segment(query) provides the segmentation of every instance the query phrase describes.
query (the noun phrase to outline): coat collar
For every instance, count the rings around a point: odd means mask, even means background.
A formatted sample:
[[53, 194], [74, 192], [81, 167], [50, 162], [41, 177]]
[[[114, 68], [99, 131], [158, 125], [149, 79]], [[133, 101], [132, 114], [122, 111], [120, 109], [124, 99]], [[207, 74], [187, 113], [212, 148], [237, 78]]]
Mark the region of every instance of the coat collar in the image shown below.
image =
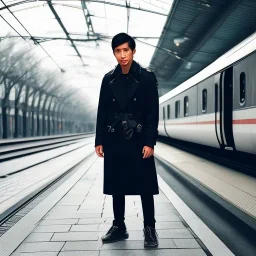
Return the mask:
[[137, 62], [133, 61], [131, 67], [129, 71], [129, 83], [127, 93], [127, 99], [124, 103], [123, 99], [123, 93], [122, 89], [119, 85], [119, 84], [124, 82], [122, 79], [122, 70], [120, 65], [118, 64], [115, 69], [110, 73], [111, 77], [110, 82], [109, 84], [112, 90], [114, 96], [117, 101], [118, 104], [123, 111], [127, 105], [139, 86], [140, 77], [141, 73], [141, 67]]
[[[129, 73], [130, 74], [134, 76], [136, 76], [141, 74], [141, 67], [137, 62], [133, 60], [132, 64], [130, 68]], [[122, 70], [120, 64], [118, 64], [111, 72], [110, 74], [112, 78], [112, 79], [116, 77], [117, 76], [122, 74]]]

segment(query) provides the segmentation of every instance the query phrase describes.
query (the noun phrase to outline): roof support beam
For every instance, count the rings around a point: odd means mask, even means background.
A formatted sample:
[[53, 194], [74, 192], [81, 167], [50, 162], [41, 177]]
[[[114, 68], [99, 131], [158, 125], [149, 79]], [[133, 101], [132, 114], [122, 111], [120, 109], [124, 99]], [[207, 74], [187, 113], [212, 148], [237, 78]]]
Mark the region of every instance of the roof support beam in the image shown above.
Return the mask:
[[[11, 4], [7, 6], [8, 7], [10, 8], [18, 5], [31, 3], [34, 2], [49, 2], [49, 0], [24, 0], [26, 1], [22, 1]], [[126, 8], [126, 5], [120, 4], [99, 0], [89, 0], [84, 2], [92, 2], [99, 3], [103, 4], [116, 6], [124, 8]], [[168, 16], [168, 14], [163, 13], [150, 10], [149, 10], [142, 8], [134, 7], [130, 6], [130, 9], [132, 9], [145, 12], [151, 13], [163, 16]], [[1, 7], [0, 10], [0, 11], [6, 9], [6, 7]], [[58, 0], [54, 0], [54, 2], [58, 2]], [[72, 7], [70, 4], [69, 7]], [[51, 1], [50, 1], [50, 2], [54, 3]]]
[[91, 16], [89, 12], [89, 9], [87, 7], [86, 2], [85, 0], [81, 0], [81, 2], [82, 8], [86, 23], [88, 31], [87, 30], [87, 35], [88, 39], [94, 37], [96, 39], [94, 39], [96, 42], [97, 38], [97, 37], [94, 31], [93, 25], [92, 23]]
[[81, 60], [84, 66], [85, 64], [80, 53], [77, 48], [75, 44], [74, 45], [74, 40], [70, 37], [68, 32], [65, 27], [56, 11], [53, 6], [52, 3], [52, 1], [47, 1], [48, 5], [58, 22], [62, 29], [66, 35], [67, 39], [68, 40], [70, 41], [72, 46]]
[[230, 1], [230, 3], [225, 6], [227, 7], [222, 9], [222, 12], [219, 12], [218, 17], [219, 18], [214, 17], [214, 19], [209, 23], [213, 25], [211, 27], [205, 26], [205, 30], [202, 34], [201, 38], [197, 41], [195, 40], [193, 45], [189, 48], [187, 52], [187, 56], [183, 57], [187, 60], [186, 62], [180, 62], [180, 65], [175, 66], [177, 67], [176, 72], [172, 75], [171, 79], [175, 79], [187, 63], [188, 60], [189, 62], [193, 57], [201, 48], [205, 43], [223, 23], [227, 18], [232, 11], [236, 8], [240, 1], [241, 0], [237, 0], [235, 1]]
[[[102, 0], [88, 0], [88, 2], [92, 2], [105, 4], [108, 5], [112, 5], [120, 7], [127, 8], [127, 5], [125, 4], [119, 4], [111, 2], [109, 2]], [[138, 7], [135, 7], [129, 6], [130, 9], [132, 9], [145, 12], [156, 14], [164, 16], [166, 16], [168, 15], [160, 12], [153, 11]], [[41, 1], [46, 1], [44, 0], [38, 0]]]
[[[205, 42], [211, 42], [211, 38], [215, 36], [219, 28], [223, 27], [228, 18], [237, 8], [241, 4], [242, 0], [228, 0], [221, 2], [216, 1], [215, 5], [211, 6], [211, 8], [205, 6], [203, 10], [198, 10], [206, 1], [196, 1], [187, 6], [185, 4], [191, 2], [188, 0], [174, 0], [173, 5], [171, 9], [165, 25], [162, 34], [150, 63], [150, 68], [154, 69], [158, 78], [162, 78], [168, 84], [178, 85], [192, 76], [208, 65], [222, 54], [223, 49], [217, 48], [221, 50], [217, 56], [215, 52], [207, 53], [207, 57], [202, 57], [202, 51], [206, 52], [204, 46], [209, 47]], [[178, 48], [179, 45], [176, 44], [174, 40], [176, 36], [178, 36], [179, 29], [181, 34], [189, 39], [185, 44]], [[169, 58], [160, 51], [165, 48], [173, 53], [173, 58]], [[178, 21], [177, 16], [183, 12], [184, 14], [184, 22], [180, 22], [180, 27], [177, 28]], [[200, 21], [206, 21], [199, 25], [193, 25], [195, 19], [197, 24]], [[227, 42], [223, 42], [223, 45], [228, 45]], [[207, 20], [206, 18], [209, 13], [209, 17]], [[175, 47], [173, 43], [175, 43], [177, 47]], [[233, 47], [231, 45], [227, 47]], [[187, 8], [192, 8], [191, 10]]]
[[[49, 37], [27, 36], [22, 36], [25, 40], [32, 40], [37, 42], [40, 43], [56, 40], [67, 40], [67, 38], [65, 37]], [[90, 36], [84, 39], [73, 39], [74, 42], [89, 42], [99, 40], [110, 39], [113, 37], [109, 36], [105, 36], [97, 35], [97, 34], [94, 36]], [[135, 36], [132, 38], [136, 39], [141, 42], [149, 45], [148, 43], [138, 40], [141, 39], [159, 39], [159, 37], [141, 37]], [[21, 36], [3, 36], [4, 37], [0, 37], [0, 41], [9, 38], [16, 38]], [[156, 46], [151, 45], [151, 46], [156, 47]], [[85, 35], [80, 35], [83, 36]]]
[[81, 3], [82, 7], [86, 22], [88, 30], [87, 34], [88, 36], [92, 34], [94, 35], [95, 34], [92, 23], [90, 16], [90, 14], [85, 1], [83, 0], [81, 0]]
[[129, 29], [130, 15], [130, 0], [128, 4], [128, 1], [126, 0], [126, 4], [127, 14], [127, 34], [129, 34]]
[[[9, 12], [14, 18], [23, 28], [30, 36], [30, 39], [34, 41], [35, 44], [39, 45], [46, 54], [51, 58], [53, 62], [57, 65], [61, 72], [63, 72], [63, 70], [61, 68], [49, 53], [43, 48], [41, 44], [34, 39], [34, 38], [26, 28], [20, 21], [13, 13], [5, 3], [3, 0], [1, 0], [2, 3]], [[11, 24], [0, 15], [0, 16], [12, 29], [18, 33], [20, 37], [22, 37], [25, 41], [25, 37], [20, 34], [12, 25], [11, 27]]]

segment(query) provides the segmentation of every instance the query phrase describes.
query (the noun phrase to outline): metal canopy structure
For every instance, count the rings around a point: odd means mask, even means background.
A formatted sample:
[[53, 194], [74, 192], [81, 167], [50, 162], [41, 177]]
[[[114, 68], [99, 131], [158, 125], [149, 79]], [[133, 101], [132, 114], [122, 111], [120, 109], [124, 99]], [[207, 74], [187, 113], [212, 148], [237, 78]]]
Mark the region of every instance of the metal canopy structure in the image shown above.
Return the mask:
[[156, 50], [151, 60], [150, 66], [154, 71], [158, 78], [160, 87], [159, 94], [162, 95], [166, 93], [191, 77], [218, 58], [231, 48], [254, 32], [256, 29], [256, 1], [244, 0], [199, 0], [195, 1], [187, 0], [175, 0], [167, 20]]
[[135, 58], [142, 66], [149, 67], [154, 70], [159, 82], [159, 92], [160, 96], [177, 86], [204, 68], [232, 47], [255, 31], [256, 17], [256, 1], [244, 0], [144, 0], [33, 0], [0, 0], [0, 41], [14, 37], [20, 37], [26, 42], [38, 45], [38, 54], [41, 58], [45, 58], [45, 66], [53, 65], [61, 72], [72, 88], [77, 88], [77, 93], [81, 94], [93, 104], [95, 109], [102, 76], [117, 64], [110, 49], [111, 37], [120, 32], [127, 32], [137, 39], [137, 51]]
[[114, 68], [116, 61], [113, 55], [110, 42], [114, 35], [121, 32], [126, 32], [133, 36], [137, 41], [137, 51], [135, 58], [142, 66], [148, 67], [158, 41], [171, 8], [173, 0], [78, 0], [0, 0], [0, 48], [1, 42], [10, 40], [14, 37], [23, 38], [25, 43], [38, 45], [36, 57], [43, 59], [43, 66], [49, 69], [49, 67], [56, 68], [56, 72], [60, 72], [68, 83], [68, 86], [78, 90], [72, 91], [82, 97], [92, 105], [91, 110], [95, 109], [97, 105], [98, 94], [102, 78], [104, 74]]

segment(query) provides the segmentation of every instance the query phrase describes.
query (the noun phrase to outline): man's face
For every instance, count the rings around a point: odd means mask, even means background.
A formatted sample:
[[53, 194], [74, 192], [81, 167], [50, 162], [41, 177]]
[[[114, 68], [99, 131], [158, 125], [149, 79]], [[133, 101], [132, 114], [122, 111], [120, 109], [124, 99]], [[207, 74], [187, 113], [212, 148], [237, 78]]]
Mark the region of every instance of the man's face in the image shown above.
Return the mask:
[[114, 49], [114, 54], [118, 62], [121, 66], [122, 67], [124, 67], [131, 63], [132, 63], [133, 59], [133, 53], [134, 55], [136, 51], [135, 49], [132, 51], [127, 42], [121, 45], [120, 45]]

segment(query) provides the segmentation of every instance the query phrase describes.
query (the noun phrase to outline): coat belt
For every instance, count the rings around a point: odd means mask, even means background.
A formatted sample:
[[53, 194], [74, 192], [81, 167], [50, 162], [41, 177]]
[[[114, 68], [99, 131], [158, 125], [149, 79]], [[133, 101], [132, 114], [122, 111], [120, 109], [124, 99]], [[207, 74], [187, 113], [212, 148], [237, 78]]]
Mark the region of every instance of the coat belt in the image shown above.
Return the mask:
[[134, 118], [134, 116], [130, 113], [125, 113], [121, 112], [119, 113], [113, 113], [108, 115], [108, 119], [114, 119], [121, 120], [123, 121], [128, 120], [132, 118]]
[[108, 132], [114, 132], [115, 129], [114, 128], [119, 121], [121, 120], [124, 133], [124, 135], [126, 139], [130, 139], [132, 137], [134, 128], [136, 128], [137, 132], [140, 132], [142, 129], [142, 125], [139, 119], [134, 116], [130, 113], [125, 113], [121, 112], [119, 113], [115, 113], [108, 115], [108, 121], [112, 121], [112, 124], [107, 126], [109, 128]]

